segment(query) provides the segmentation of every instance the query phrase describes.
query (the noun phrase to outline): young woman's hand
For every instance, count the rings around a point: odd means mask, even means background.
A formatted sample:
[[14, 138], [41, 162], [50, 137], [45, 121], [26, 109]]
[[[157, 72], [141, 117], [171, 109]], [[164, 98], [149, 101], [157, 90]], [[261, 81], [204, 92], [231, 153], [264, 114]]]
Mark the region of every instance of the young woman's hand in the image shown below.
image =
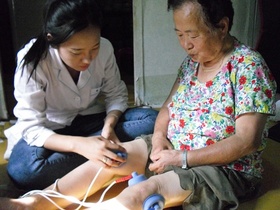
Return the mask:
[[121, 112], [117, 110], [113, 110], [108, 113], [104, 121], [104, 125], [102, 131], [101, 136], [116, 143], [120, 143], [120, 141], [117, 136], [114, 130], [115, 127], [122, 113], [123, 112]]
[[126, 162], [126, 158], [121, 157], [116, 153], [119, 152], [126, 154], [126, 149], [121, 146], [108, 139], [101, 136], [92, 136], [90, 137], [83, 137], [79, 143], [78, 149], [76, 150], [78, 154], [82, 155], [91, 161], [99, 163], [101, 166], [106, 167], [117, 167]]
[[107, 127], [105, 129], [105, 126], [102, 130], [101, 136], [108, 140], [110, 140], [114, 142], [115, 143], [120, 143], [120, 141], [117, 136], [115, 132], [113, 127], [109, 127], [109, 126]]

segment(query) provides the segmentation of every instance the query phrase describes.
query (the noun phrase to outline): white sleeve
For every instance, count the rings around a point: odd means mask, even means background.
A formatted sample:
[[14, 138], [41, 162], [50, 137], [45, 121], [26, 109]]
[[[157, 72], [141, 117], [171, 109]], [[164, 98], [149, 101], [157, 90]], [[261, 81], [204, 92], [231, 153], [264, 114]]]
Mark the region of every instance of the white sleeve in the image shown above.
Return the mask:
[[121, 80], [120, 75], [119, 68], [118, 68], [114, 54], [113, 48], [110, 42], [108, 41], [105, 43], [107, 48], [104, 53], [106, 53], [108, 58], [106, 63], [105, 66], [105, 80], [102, 89], [103, 94], [104, 93], [105, 97], [106, 109], [107, 113], [111, 111], [112, 110], [119, 110], [123, 112], [127, 109], [128, 95], [127, 88], [124, 82]]
[[14, 127], [11, 131], [7, 131], [7, 135], [18, 140], [23, 137], [30, 145], [42, 146], [47, 138], [54, 133], [52, 130], [48, 129], [44, 126], [47, 119], [46, 116], [46, 110], [45, 93], [44, 89], [46, 85], [42, 78], [43, 78], [42, 70], [41, 72], [39, 64], [35, 72], [33, 74], [30, 78], [30, 66], [22, 68], [22, 63], [19, 63], [15, 73], [14, 82], [15, 89], [14, 92], [15, 99], [17, 100], [17, 104], [14, 109], [14, 114], [17, 119], [17, 123], [12, 127]]

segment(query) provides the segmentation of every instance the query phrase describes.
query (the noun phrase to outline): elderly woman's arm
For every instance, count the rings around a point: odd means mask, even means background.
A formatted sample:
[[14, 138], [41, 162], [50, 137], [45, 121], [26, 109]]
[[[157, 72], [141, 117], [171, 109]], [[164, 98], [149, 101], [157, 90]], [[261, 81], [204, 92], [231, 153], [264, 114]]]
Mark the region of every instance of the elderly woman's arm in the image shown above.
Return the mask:
[[217, 143], [201, 149], [190, 151], [188, 153], [188, 166], [213, 165], [224, 165], [229, 163], [254, 152], [258, 149], [261, 143], [262, 134], [267, 120], [268, 115], [264, 114], [256, 113], [248, 113], [240, 116], [236, 121], [236, 130], [235, 134]]
[[177, 90], [179, 85], [179, 82], [177, 78], [176, 80], [169, 95], [167, 99], [164, 103], [157, 117], [154, 129], [152, 140], [153, 147], [151, 155], [151, 160], [155, 161], [154, 160], [154, 155], [158, 153], [159, 151], [169, 149], [167, 150], [173, 149], [172, 145], [171, 144], [167, 139], [167, 131], [169, 120], [169, 116], [168, 105], [171, 101], [173, 96]]
[[[187, 156], [187, 163], [188, 167], [192, 167], [206, 165], [211, 165], [215, 166], [224, 165], [228, 164], [238, 159], [254, 152], [258, 149], [261, 143], [262, 134], [268, 115], [257, 113], [248, 113], [239, 117], [236, 121], [236, 133], [233, 135], [223, 140], [216, 143], [200, 149], [188, 151]], [[161, 173], [167, 165], [175, 165], [181, 167], [182, 163], [183, 151], [177, 150], [163, 150], [153, 155], [154, 160], [150, 165], [149, 169], [157, 173]]]

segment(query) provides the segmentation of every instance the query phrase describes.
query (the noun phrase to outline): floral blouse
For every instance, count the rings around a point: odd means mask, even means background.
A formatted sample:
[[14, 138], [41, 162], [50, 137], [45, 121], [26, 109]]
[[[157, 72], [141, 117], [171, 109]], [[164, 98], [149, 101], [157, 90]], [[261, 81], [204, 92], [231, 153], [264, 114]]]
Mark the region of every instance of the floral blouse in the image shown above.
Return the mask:
[[[178, 76], [180, 84], [178, 89], [171, 102], [168, 106], [170, 115], [170, 120], [168, 128], [168, 137], [176, 150], [184, 149], [189, 150], [193, 150], [205, 147], [227, 138], [235, 133], [235, 120], [241, 115], [245, 113], [255, 112], [267, 114], [275, 114], [275, 106], [274, 101], [276, 89], [276, 83], [264, 60], [259, 53], [235, 40], [235, 46], [230, 57], [220, 71], [212, 80], [202, 83], [197, 78], [198, 63], [193, 61], [188, 56], [184, 61], [179, 70]], [[253, 176], [260, 177], [263, 170], [261, 162], [261, 154], [266, 145], [265, 135], [266, 131], [263, 134], [262, 143], [257, 152], [246, 156], [223, 167], [254, 175]]]

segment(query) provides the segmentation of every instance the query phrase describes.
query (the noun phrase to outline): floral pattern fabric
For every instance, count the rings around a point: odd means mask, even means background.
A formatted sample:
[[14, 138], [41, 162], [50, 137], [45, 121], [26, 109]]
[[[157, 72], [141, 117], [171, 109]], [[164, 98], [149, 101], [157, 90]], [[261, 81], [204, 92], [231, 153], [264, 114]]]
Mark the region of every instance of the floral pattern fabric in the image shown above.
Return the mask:
[[[275, 110], [274, 100], [276, 88], [276, 84], [274, 79], [265, 62], [259, 53], [235, 40], [235, 45], [230, 57], [213, 79], [204, 83], [200, 82], [197, 78], [198, 63], [191, 60], [191, 57], [186, 57], [179, 70], [178, 76], [179, 80], [179, 87], [171, 102], [168, 106], [170, 115], [170, 120], [168, 128], [168, 137], [176, 150], [184, 149], [193, 150], [205, 147], [227, 138], [235, 133], [235, 121], [241, 114], [253, 112], [268, 114], [274, 114]], [[261, 154], [266, 145], [265, 131], [261, 145], [257, 152], [246, 156], [223, 167], [225, 167], [260, 177], [263, 170], [261, 162]]]

